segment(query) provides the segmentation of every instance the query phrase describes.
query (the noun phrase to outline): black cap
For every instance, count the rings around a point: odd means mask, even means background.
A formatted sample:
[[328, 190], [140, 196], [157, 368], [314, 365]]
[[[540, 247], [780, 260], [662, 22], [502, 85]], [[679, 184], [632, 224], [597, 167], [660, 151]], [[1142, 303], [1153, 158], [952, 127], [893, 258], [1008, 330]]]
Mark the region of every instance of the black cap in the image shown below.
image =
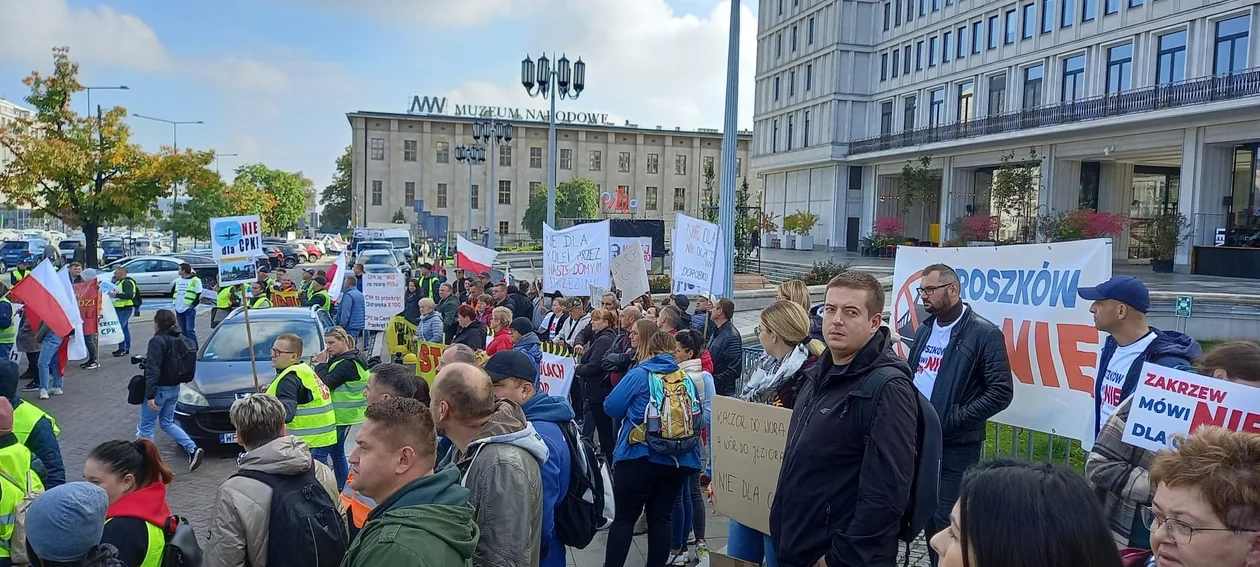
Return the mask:
[[426, 262], [419, 265], [420, 268], [428, 270], [432, 270], [433, 266], [431, 263]]
[[533, 331], [532, 321], [528, 318], [522, 317], [516, 317], [510, 324], [509, 328], [513, 331], [515, 331], [523, 336]]
[[316, 276], [313, 281], [320, 286], [327, 286], [327, 278], [324, 276]]
[[511, 350], [504, 350], [496, 353], [489, 358], [484, 365], [483, 369], [490, 377], [493, 383], [508, 378], [516, 378], [536, 384], [538, 371], [537, 366], [529, 356], [521, 351]]

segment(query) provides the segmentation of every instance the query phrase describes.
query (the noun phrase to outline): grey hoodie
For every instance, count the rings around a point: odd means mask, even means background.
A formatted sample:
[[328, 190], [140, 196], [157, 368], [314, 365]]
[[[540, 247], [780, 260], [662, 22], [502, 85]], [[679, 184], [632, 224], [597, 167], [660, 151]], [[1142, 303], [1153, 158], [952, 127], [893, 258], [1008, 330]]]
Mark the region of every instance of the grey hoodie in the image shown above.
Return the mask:
[[521, 407], [508, 400], [498, 400], [495, 412], [483, 427], [477, 440], [470, 443], [465, 452], [452, 447], [439, 469], [454, 464], [461, 472], [462, 484], [471, 491], [470, 503], [476, 510], [475, 518], [482, 532], [473, 560], [474, 567], [538, 567], [541, 553], [540, 542], [542, 518], [542, 486], [540, 466], [550, 454], [542, 438], [527, 421]]
[[[255, 480], [242, 477], [230, 477], [218, 490], [210, 521], [209, 538], [204, 553], [203, 567], [235, 567], [247, 565], [267, 565], [271, 488]], [[303, 473], [313, 465], [315, 477], [327, 492], [344, 520], [344, 512], [332, 470], [322, 463], [312, 461], [309, 449], [305, 442], [293, 436], [284, 436], [242, 455], [238, 468], [273, 474], [294, 475]]]

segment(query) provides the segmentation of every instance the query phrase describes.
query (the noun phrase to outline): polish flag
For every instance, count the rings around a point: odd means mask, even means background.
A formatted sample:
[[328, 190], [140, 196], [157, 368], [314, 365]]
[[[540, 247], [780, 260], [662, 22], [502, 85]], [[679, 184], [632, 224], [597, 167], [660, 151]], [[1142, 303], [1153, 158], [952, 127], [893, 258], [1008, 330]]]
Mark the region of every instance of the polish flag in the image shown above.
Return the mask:
[[346, 273], [346, 253], [343, 249], [335, 261], [326, 272], [327, 290], [332, 301], [335, 302], [339, 299], [343, 288], [344, 280]]
[[480, 274], [484, 272], [489, 272], [498, 255], [497, 251], [475, 244], [461, 236], [457, 236], [457, 247], [456, 267], [474, 274]]
[[33, 330], [38, 330], [41, 323], [59, 336], [65, 338], [74, 330], [74, 336], [63, 342], [59, 352], [62, 369], [69, 359], [81, 360], [87, 357], [87, 351], [83, 336], [83, 321], [76, 298], [71, 287], [67, 270], [58, 273], [49, 260], [45, 259], [32, 272], [10, 291], [10, 297], [24, 303], [24, 315]]

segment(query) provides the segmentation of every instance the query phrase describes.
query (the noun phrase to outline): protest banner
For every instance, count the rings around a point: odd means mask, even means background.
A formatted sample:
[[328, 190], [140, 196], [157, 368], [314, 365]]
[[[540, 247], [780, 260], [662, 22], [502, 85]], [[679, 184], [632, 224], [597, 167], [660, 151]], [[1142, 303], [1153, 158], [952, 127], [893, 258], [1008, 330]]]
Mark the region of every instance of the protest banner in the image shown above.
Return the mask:
[[297, 307], [301, 305], [300, 295], [298, 291], [276, 291], [272, 290], [270, 298], [270, 302], [273, 307]]
[[621, 254], [624, 248], [633, 244], [639, 244], [644, 258], [644, 264], [651, 267], [652, 261], [652, 237], [610, 237], [610, 258], [615, 259]]
[[995, 324], [1004, 333], [1011, 370], [1014, 376], [1014, 399], [1008, 408], [994, 417], [992, 421], [1080, 440], [1084, 449], [1092, 448], [1094, 419], [1093, 390], [1102, 336], [1094, 326], [1089, 302], [1078, 298], [1077, 287], [1097, 285], [1111, 276], [1112, 246], [1110, 239], [988, 247], [936, 248], [898, 246], [894, 274], [890, 325], [902, 336], [896, 350], [903, 356], [908, 355], [917, 327], [928, 317], [918, 293], [923, 267], [941, 262], [954, 268], [958, 276], [961, 299], [979, 314]]
[[577, 360], [571, 356], [542, 352], [539, 371], [539, 389], [542, 393], [567, 399], [574, 379]]
[[621, 249], [626, 252], [619, 255], [613, 259], [611, 263], [612, 281], [621, 292], [623, 300], [628, 302], [648, 292], [649, 286], [647, 275], [647, 268], [640, 253], [639, 244], [635, 243]]
[[697, 293], [713, 290], [714, 273], [720, 265], [717, 260], [718, 256], [720, 233], [717, 225], [677, 212], [674, 232], [673, 251], [673, 280], [692, 285], [698, 289]]
[[417, 344], [417, 350], [416, 375], [426, 381], [430, 387], [432, 386], [446, 345], [431, 342], [419, 341]]
[[713, 396], [710, 431], [713, 466], [712, 490], [717, 512], [765, 534], [769, 534], [768, 519], [785, 450], [787, 431], [792, 412], [785, 408], [749, 402], [726, 396]]
[[213, 259], [217, 262], [225, 258], [254, 258], [265, 255], [262, 247], [261, 224], [260, 215], [245, 215], [241, 216], [210, 218], [209, 226], [214, 245], [211, 249]]
[[387, 329], [390, 319], [403, 311], [406, 291], [404, 276], [399, 273], [363, 273], [363, 292], [365, 307], [365, 329], [373, 331], [382, 331]]
[[1122, 441], [1131, 445], [1154, 451], [1176, 447], [1178, 436], [1191, 434], [1201, 426], [1215, 426], [1237, 431], [1260, 433], [1260, 388], [1187, 372], [1145, 362], [1142, 368], [1138, 385], [1133, 395]]
[[391, 355], [399, 353], [405, 354], [418, 352], [417, 325], [412, 323], [401, 315], [396, 315], [390, 318], [385, 336], [387, 352]]
[[[20, 329], [22, 324], [22, 304], [12, 304], [13, 311], [12, 319], [13, 329]], [[17, 348], [11, 348], [9, 354], [9, 360], [15, 363], [19, 362], [21, 354]]]
[[567, 296], [580, 296], [588, 293], [591, 285], [610, 288], [609, 238], [610, 221], [602, 221], [577, 225], [565, 230], [555, 230], [544, 223], [543, 280], [543, 291], [549, 293], [560, 292]]
[[101, 298], [97, 337], [98, 346], [113, 346], [121, 344], [123, 340], [123, 335], [117, 311], [113, 305], [113, 299], [110, 294], [118, 290], [118, 286], [112, 282], [112, 273], [103, 273], [96, 276], [96, 280]]

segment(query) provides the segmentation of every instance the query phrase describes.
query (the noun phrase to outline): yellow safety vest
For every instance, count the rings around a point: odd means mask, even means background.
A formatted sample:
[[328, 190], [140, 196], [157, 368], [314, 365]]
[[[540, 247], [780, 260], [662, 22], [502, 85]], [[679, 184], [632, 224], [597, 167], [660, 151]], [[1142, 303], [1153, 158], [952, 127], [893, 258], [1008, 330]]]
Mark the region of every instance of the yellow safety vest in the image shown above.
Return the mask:
[[312, 299], [318, 298], [319, 303], [319, 308], [325, 311], [329, 311], [331, 307], [331, 300], [330, 296], [326, 290], [319, 290], [309, 297]]
[[217, 293], [216, 302], [216, 307], [222, 309], [231, 309], [232, 291], [231, 287], [224, 287]]
[[266, 393], [273, 396], [277, 396], [278, 384], [290, 373], [295, 375], [312, 395], [312, 402], [298, 405], [293, 419], [287, 425], [287, 433], [298, 437], [304, 441], [312, 448], [321, 448], [335, 445], [337, 440], [336, 429], [336, 420], [330, 392], [311, 367], [304, 363], [298, 363], [283, 370], [269, 386]]
[[[0, 344], [13, 344], [16, 342], [17, 330], [17, 326], [11, 318], [10, 324], [6, 327], [0, 327]], [[12, 313], [12, 305], [9, 299], [6, 297], [0, 297], [0, 303], [7, 303]]]
[[[330, 392], [337, 426], [357, 425], [363, 422], [366, 408], [366, 398], [365, 391], [370, 372], [356, 360], [352, 362], [356, 367], [360, 379], [345, 383]], [[329, 367], [330, 374], [343, 360], [336, 360]]]
[[[188, 285], [184, 292], [183, 302], [186, 302], [190, 307], [194, 308], [197, 306], [199, 299], [199, 292], [193, 290], [196, 287], [200, 287], [200, 278], [194, 275], [189, 281]], [[176, 306], [181, 304], [180, 299], [177, 295], [173, 295], [172, 298]]]
[[265, 295], [257, 297], [250, 306], [251, 309], [267, 308], [271, 307], [270, 301]]
[[15, 268], [11, 274], [11, 283], [15, 285], [26, 277], [30, 274], [30, 269], [24, 270]]
[[132, 278], [128, 277], [117, 284], [120, 289], [125, 292], [129, 282], [132, 290], [132, 298], [128, 299], [114, 299], [113, 304], [115, 308], [123, 308], [135, 305], [136, 298], [138, 295], [138, 290], [136, 282]]
[[23, 400], [13, 411], [13, 432], [20, 442], [25, 445], [33, 429], [40, 419], [47, 418], [51, 424], [54, 434], [59, 436], [60, 430], [58, 425], [54, 418], [27, 400]]
[[[145, 521], [147, 536], [147, 547], [144, 560], [138, 567], [161, 567], [162, 562], [166, 545], [166, 536], [164, 530], [160, 527], [149, 522]], [[114, 518], [108, 518], [105, 523], [107, 524]]]
[[[0, 515], [0, 558], [10, 557], [11, 541], [15, 525], [17, 508], [27, 493], [28, 486], [14, 486], [7, 480], [0, 480]], [[22, 483], [30, 482], [29, 491], [34, 492], [43, 492], [42, 480], [30, 469], [31, 452], [19, 442], [0, 448], [0, 470], [17, 482]], [[25, 545], [25, 541], [18, 544]]]

